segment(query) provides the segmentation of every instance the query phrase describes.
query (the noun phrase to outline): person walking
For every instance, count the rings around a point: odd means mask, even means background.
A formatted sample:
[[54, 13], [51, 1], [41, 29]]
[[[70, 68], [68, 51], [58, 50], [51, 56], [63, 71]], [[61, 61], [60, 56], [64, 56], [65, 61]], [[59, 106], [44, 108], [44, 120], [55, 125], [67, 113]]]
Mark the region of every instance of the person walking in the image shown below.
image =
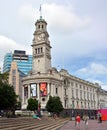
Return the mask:
[[54, 120], [56, 120], [57, 116], [56, 112], [55, 114], [54, 112], [53, 115]]
[[36, 111], [35, 110], [33, 117], [35, 119], [41, 120], [42, 119], [38, 116]]
[[81, 118], [79, 114], [78, 114], [75, 119], [75, 124], [76, 130], [80, 130], [80, 124]]
[[88, 121], [89, 117], [86, 115], [84, 115], [83, 118], [85, 129], [86, 130], [88, 129]]
[[99, 114], [99, 123], [102, 123], [102, 115], [100, 111]]

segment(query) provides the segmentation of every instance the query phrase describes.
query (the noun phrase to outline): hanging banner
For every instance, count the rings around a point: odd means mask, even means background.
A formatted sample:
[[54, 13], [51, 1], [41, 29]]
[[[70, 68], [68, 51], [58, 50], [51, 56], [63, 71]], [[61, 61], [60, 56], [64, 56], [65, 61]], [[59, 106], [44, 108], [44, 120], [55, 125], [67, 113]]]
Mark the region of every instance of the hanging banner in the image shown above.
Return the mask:
[[24, 85], [24, 97], [28, 98], [28, 85]]
[[31, 93], [31, 97], [36, 97], [37, 95], [37, 87], [36, 83], [31, 83], [33, 84], [30, 84]]
[[41, 97], [46, 96], [47, 96], [47, 83], [46, 82], [38, 84], [40, 85], [40, 95]]

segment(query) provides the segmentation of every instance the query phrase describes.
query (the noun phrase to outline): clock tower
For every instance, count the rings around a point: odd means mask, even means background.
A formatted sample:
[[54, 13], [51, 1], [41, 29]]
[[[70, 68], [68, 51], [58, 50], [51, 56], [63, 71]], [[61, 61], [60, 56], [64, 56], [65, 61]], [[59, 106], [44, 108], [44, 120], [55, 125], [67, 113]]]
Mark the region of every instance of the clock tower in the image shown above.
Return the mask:
[[41, 15], [40, 18], [40, 19], [36, 21], [35, 25], [36, 27], [34, 34], [33, 42], [32, 46], [33, 52], [33, 64], [32, 69], [33, 73], [47, 73], [47, 72], [51, 67], [51, 48], [49, 39], [49, 35], [47, 31], [47, 23], [42, 17]]

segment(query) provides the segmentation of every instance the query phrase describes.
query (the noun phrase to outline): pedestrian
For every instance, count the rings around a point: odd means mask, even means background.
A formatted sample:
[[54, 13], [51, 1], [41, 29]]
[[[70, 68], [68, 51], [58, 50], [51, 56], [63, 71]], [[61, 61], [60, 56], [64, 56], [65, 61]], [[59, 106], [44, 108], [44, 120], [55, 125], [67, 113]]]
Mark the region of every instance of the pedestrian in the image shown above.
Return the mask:
[[86, 130], [88, 129], [88, 121], [89, 117], [86, 115], [84, 115], [83, 118], [85, 129]]
[[36, 111], [35, 110], [33, 117], [35, 119], [41, 120], [42, 119], [38, 116]]
[[53, 113], [53, 117], [56, 121], [57, 115], [56, 113]]
[[102, 123], [102, 116], [101, 112], [98, 112], [98, 119], [99, 123]]
[[80, 124], [81, 118], [79, 114], [78, 114], [75, 119], [75, 122], [76, 130], [79, 130], [80, 128]]

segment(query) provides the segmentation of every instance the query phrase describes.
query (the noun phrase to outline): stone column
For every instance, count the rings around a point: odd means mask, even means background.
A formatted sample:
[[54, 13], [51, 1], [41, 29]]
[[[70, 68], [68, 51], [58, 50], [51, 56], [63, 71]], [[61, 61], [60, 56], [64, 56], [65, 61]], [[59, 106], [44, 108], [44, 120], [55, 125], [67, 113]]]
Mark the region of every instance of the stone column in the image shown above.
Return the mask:
[[28, 100], [31, 96], [31, 91], [30, 84], [28, 84]]
[[47, 83], [47, 94], [48, 94], [47, 98], [49, 99], [50, 91], [50, 85], [51, 84]]
[[37, 83], [37, 97], [39, 101], [40, 99], [40, 92], [39, 83]]
[[62, 91], [61, 100], [63, 104], [64, 107], [64, 101], [65, 103], [64, 98], [64, 88], [63, 83], [61, 87]]
[[25, 100], [24, 97], [24, 86], [22, 86], [22, 103], [23, 105], [25, 101], [23, 100]]
[[54, 94], [53, 85], [54, 84], [51, 84], [51, 94], [52, 98]]

